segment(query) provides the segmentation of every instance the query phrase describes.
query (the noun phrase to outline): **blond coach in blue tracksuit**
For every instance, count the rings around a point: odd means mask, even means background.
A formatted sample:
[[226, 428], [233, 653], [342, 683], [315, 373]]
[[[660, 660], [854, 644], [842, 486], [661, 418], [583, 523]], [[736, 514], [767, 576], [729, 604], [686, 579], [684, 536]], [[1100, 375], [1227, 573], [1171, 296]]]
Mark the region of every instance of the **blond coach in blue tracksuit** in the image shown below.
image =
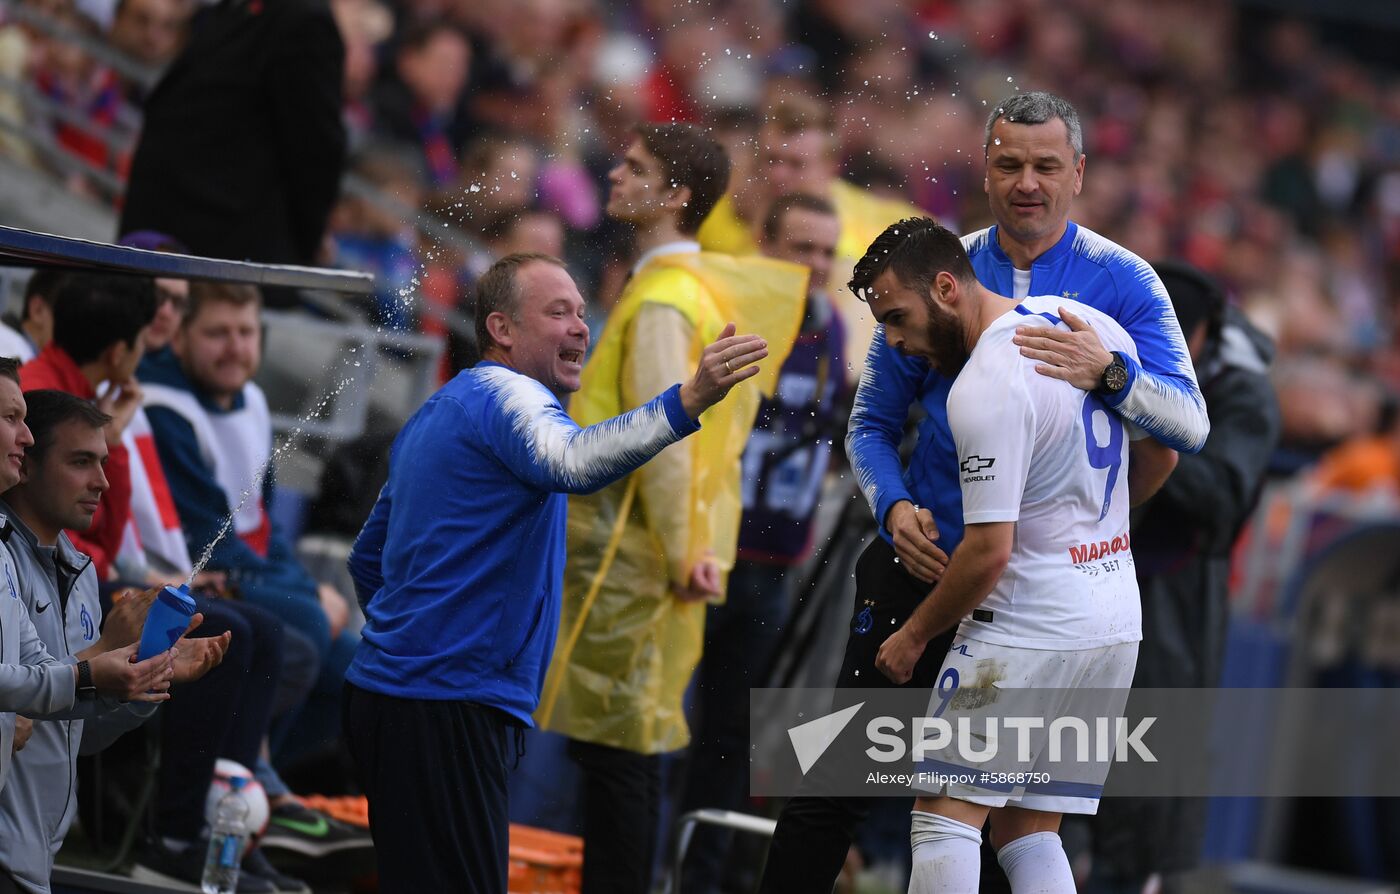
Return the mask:
[[564, 560], [565, 494], [593, 492], [638, 468], [660, 450], [699, 429], [696, 419], [740, 381], [754, 374], [767, 351], [761, 338], [730, 336], [732, 325], [703, 354], [695, 378], [622, 415], [582, 430], [567, 416], [560, 399], [577, 388], [589, 337], [578, 290], [560, 262], [543, 255], [512, 255], [497, 262], [478, 283], [477, 334], [485, 359], [444, 386], [408, 421], [392, 448], [388, 480], [352, 551], [349, 567], [368, 621], [356, 656], [347, 673], [345, 730], [369, 804], [383, 894], [427, 891], [502, 892], [507, 884], [506, 768], [510, 730], [530, 725], [552, 651], [559, 616]]

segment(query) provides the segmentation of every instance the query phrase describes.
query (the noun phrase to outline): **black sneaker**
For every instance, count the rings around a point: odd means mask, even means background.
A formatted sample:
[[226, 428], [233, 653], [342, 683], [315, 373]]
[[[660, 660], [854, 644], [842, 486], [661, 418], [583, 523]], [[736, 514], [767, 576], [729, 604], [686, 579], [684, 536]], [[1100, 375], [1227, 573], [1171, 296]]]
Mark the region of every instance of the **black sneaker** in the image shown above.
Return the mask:
[[[143, 846], [138, 853], [130, 877], [135, 881], [172, 886], [199, 893], [207, 852], [208, 842], [202, 838], [181, 851], [175, 851], [158, 842], [152, 842]], [[276, 894], [280, 890], [270, 881], [254, 873], [240, 872], [236, 889], [239, 894]]]
[[312, 894], [312, 889], [303, 881], [283, 874], [273, 867], [259, 847], [247, 854], [242, 861], [242, 869], [270, 882], [279, 894]]
[[373, 848], [372, 840], [367, 832], [340, 822], [320, 812], [293, 801], [278, 806], [272, 810], [268, 826], [259, 844], [261, 848], [273, 848], [291, 851], [313, 858], [354, 849]]

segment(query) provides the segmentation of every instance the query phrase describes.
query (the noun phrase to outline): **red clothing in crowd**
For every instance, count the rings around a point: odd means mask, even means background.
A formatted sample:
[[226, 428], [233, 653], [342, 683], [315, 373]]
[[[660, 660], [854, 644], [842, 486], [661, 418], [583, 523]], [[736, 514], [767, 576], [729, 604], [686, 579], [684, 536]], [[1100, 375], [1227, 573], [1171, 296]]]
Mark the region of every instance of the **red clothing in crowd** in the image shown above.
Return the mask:
[[[119, 444], [109, 447], [109, 455], [104, 471], [110, 487], [103, 495], [90, 527], [85, 531], [66, 531], [75, 546], [92, 558], [99, 580], [107, 580], [114, 560], [121, 546], [124, 530], [129, 520], [132, 495], [128, 451]], [[96, 401], [96, 392], [73, 359], [55, 343], [51, 342], [39, 355], [20, 368], [21, 387], [25, 391], [44, 389], [59, 390], [90, 401]]]

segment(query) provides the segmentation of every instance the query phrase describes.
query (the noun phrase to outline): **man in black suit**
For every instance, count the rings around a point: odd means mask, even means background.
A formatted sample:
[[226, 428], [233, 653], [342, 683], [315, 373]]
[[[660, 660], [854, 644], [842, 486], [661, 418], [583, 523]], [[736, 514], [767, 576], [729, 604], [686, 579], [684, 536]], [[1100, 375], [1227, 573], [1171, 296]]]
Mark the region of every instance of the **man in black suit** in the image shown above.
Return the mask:
[[152, 92], [146, 104], [144, 129], [134, 157], [120, 231], [153, 230], [170, 234], [203, 256], [274, 263], [312, 264], [338, 191], [345, 157], [346, 137], [341, 115], [344, 48], [326, 0], [222, 0], [196, 18], [189, 43]]

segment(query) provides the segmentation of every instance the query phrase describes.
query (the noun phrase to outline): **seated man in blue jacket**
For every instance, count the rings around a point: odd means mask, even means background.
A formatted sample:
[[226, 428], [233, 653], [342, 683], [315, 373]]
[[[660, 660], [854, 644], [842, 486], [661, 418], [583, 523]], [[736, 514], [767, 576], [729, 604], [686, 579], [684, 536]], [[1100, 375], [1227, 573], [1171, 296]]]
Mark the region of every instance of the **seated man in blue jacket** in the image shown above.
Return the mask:
[[507, 728], [530, 726], [558, 628], [564, 560], [565, 494], [593, 492], [631, 472], [667, 446], [696, 431], [701, 413], [758, 370], [753, 364], [767, 356], [767, 345], [757, 336], [734, 336], [732, 323], [705, 349], [693, 381], [671, 388], [638, 409], [582, 430], [566, 414], [560, 400], [577, 389], [589, 340], [582, 297], [561, 262], [545, 254], [515, 254], [496, 262], [478, 283], [476, 326], [484, 360], [446, 384], [407, 422], [391, 450], [389, 477], [350, 557], [350, 570], [368, 622], [347, 677], [344, 728], [369, 805], [383, 894], [431, 891], [502, 892], [507, 885]]

